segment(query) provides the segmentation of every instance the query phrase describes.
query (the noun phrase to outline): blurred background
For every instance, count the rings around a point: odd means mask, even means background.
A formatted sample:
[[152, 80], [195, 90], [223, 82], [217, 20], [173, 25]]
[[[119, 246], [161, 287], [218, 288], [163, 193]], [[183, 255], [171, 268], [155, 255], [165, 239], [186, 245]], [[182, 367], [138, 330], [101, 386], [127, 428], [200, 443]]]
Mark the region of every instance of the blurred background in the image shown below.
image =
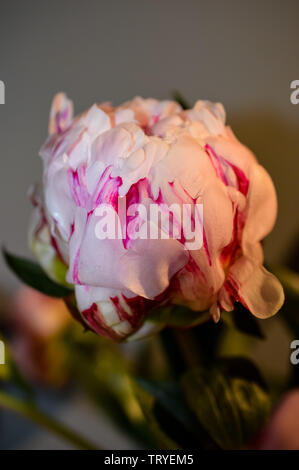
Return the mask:
[[[283, 263], [290, 257], [298, 235], [299, 107], [290, 103], [290, 82], [299, 78], [298, 44], [299, 38], [298, 22], [299, 4], [297, 0], [179, 0], [125, 0], [62, 0], [0, 0], [0, 78], [6, 86], [5, 104], [0, 106], [0, 186], [1, 242], [14, 253], [29, 255], [26, 240], [27, 225], [31, 208], [26, 193], [31, 184], [40, 180], [41, 168], [38, 151], [47, 135], [48, 115], [52, 98], [58, 91], [65, 91], [74, 102], [76, 112], [81, 112], [95, 102], [108, 101], [118, 104], [136, 95], [146, 97], [169, 98], [173, 89], [179, 90], [192, 105], [198, 98], [223, 102], [227, 112], [227, 120], [240, 140], [251, 148], [272, 176], [278, 192], [279, 212], [276, 227], [265, 243], [266, 260], [271, 263]], [[66, 446], [24, 421], [4, 412], [1, 417], [0, 448], [54, 448]], [[40, 396], [48, 408], [75, 425], [83, 421], [87, 432], [93, 433], [93, 413], [80, 394], [49, 396], [44, 392]], [[135, 442], [129, 442], [103, 417], [102, 427], [106, 448], [136, 447]], [[19, 283], [0, 259], [0, 289], [11, 294], [19, 287]]]

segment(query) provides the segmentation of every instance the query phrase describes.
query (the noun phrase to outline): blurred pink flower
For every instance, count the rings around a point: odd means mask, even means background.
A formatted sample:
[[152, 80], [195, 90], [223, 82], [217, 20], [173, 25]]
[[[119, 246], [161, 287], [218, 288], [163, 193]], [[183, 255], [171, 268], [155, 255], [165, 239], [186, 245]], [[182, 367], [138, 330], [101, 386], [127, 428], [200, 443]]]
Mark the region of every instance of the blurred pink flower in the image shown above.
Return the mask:
[[254, 448], [262, 450], [299, 450], [299, 434], [298, 430], [299, 414], [299, 389], [294, 389], [286, 394], [277, 406], [272, 415], [269, 422], [254, 444]]
[[[209, 310], [215, 321], [219, 320], [221, 308], [228, 311], [233, 309], [235, 301], [239, 301], [257, 317], [265, 318], [275, 314], [282, 305], [284, 298], [282, 287], [277, 279], [263, 267], [263, 252], [260, 241], [271, 231], [276, 219], [277, 206], [275, 190], [270, 177], [251, 152], [239, 142], [225, 122], [225, 112], [222, 104], [199, 100], [192, 109], [183, 111], [176, 102], [137, 98], [115, 108], [108, 103], [93, 106], [86, 112], [72, 119], [72, 104], [63, 93], [55, 97], [50, 115], [49, 136], [40, 153], [44, 164], [43, 193], [41, 200], [34, 198], [35, 208], [30, 229], [30, 238], [33, 251], [48, 274], [59, 282], [67, 282], [74, 285], [77, 304], [83, 319], [96, 332], [114, 339], [123, 339], [141, 327], [148, 311], [157, 305], [173, 303], [186, 305], [198, 313]], [[132, 214], [124, 224], [119, 213], [118, 199], [126, 198], [127, 206], [134, 203], [151, 204], [164, 208], [174, 203], [181, 207], [185, 204], [203, 204], [203, 218], [200, 229], [203, 235], [203, 248], [190, 250], [185, 237], [165, 239], [133, 239], [128, 235], [136, 226], [144, 224], [147, 229], [151, 221], [144, 221], [139, 214]], [[121, 227], [123, 239], [99, 239], [96, 235], [96, 227], [99, 219], [95, 210], [102, 204], [109, 205]]]
[[13, 299], [12, 306], [11, 320], [13, 329], [13, 337], [11, 343], [12, 354], [22, 374], [30, 380], [40, 382], [56, 385], [59, 385], [65, 382], [65, 371], [63, 366], [64, 356], [63, 349], [59, 343], [58, 338], [69, 323], [71, 317], [63, 301], [48, 297], [28, 287], [24, 287], [19, 290]]

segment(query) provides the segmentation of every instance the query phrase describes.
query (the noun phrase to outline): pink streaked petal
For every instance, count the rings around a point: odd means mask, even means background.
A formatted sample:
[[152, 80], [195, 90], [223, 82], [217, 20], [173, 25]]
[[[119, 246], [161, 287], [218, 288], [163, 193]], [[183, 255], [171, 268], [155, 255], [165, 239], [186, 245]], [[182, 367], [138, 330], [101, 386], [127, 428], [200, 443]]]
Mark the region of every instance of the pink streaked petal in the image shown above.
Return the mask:
[[76, 209], [73, 230], [69, 243], [70, 253], [70, 260], [69, 269], [67, 275], [67, 280], [70, 284], [75, 283], [81, 284], [80, 278], [79, 267], [81, 243], [85, 233], [86, 228], [88, 221], [88, 215], [85, 209], [78, 206]]
[[247, 209], [245, 212], [245, 220], [246, 220], [243, 232], [242, 248], [245, 254], [249, 254], [251, 245], [263, 239], [272, 229], [276, 220], [277, 210], [277, 201], [275, 189], [272, 181], [269, 175], [263, 167], [259, 165], [254, 165], [251, 170], [250, 175], [250, 183], [249, 187]]
[[242, 171], [246, 178], [250, 179], [249, 176], [251, 167], [257, 164], [257, 161], [254, 155], [247, 147], [242, 144], [234, 137], [233, 139], [225, 137], [219, 136], [211, 136], [206, 139], [206, 145], [208, 145], [214, 150], [215, 154], [220, 156], [232, 165], [238, 168]]
[[85, 286], [76, 286], [76, 293], [77, 303], [83, 318], [93, 330], [97, 332], [113, 339], [121, 339], [132, 333], [142, 322], [144, 317], [145, 311], [144, 299], [137, 297], [133, 297], [129, 291], [119, 291], [108, 288], [89, 286], [87, 291]]
[[214, 149], [208, 144], [205, 147], [207, 153], [215, 170], [217, 175], [223, 182], [227, 186], [232, 186], [238, 189], [242, 194], [246, 196], [248, 189], [249, 181], [242, 170], [235, 165], [216, 153]]

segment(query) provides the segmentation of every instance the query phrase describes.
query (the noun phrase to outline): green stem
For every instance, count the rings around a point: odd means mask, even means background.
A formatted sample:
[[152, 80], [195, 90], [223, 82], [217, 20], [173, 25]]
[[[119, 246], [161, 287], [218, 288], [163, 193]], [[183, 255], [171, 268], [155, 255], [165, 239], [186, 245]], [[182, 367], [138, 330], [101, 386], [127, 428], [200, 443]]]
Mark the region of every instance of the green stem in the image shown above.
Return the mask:
[[62, 424], [56, 421], [51, 417], [37, 409], [32, 405], [16, 398], [0, 390], [0, 407], [3, 407], [17, 413], [43, 427], [69, 442], [76, 447], [87, 450], [95, 450], [99, 449], [72, 430], [66, 427]]

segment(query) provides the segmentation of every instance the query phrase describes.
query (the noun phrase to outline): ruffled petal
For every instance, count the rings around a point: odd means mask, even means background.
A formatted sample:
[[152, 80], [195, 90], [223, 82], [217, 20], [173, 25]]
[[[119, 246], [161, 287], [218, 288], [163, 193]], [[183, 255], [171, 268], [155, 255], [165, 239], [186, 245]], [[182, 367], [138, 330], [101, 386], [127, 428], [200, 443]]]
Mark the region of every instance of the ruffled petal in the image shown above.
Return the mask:
[[52, 134], [61, 133], [64, 129], [68, 127], [73, 117], [73, 102], [67, 98], [67, 96], [63, 93], [59, 93], [54, 96], [51, 108], [49, 122], [49, 126], [48, 130], [50, 135]]
[[276, 277], [265, 269], [263, 266], [254, 264], [254, 262], [243, 256], [234, 264], [229, 273], [225, 286], [234, 299], [241, 302], [252, 314], [261, 319], [270, 317], [277, 313], [284, 303], [284, 294], [282, 286]]

